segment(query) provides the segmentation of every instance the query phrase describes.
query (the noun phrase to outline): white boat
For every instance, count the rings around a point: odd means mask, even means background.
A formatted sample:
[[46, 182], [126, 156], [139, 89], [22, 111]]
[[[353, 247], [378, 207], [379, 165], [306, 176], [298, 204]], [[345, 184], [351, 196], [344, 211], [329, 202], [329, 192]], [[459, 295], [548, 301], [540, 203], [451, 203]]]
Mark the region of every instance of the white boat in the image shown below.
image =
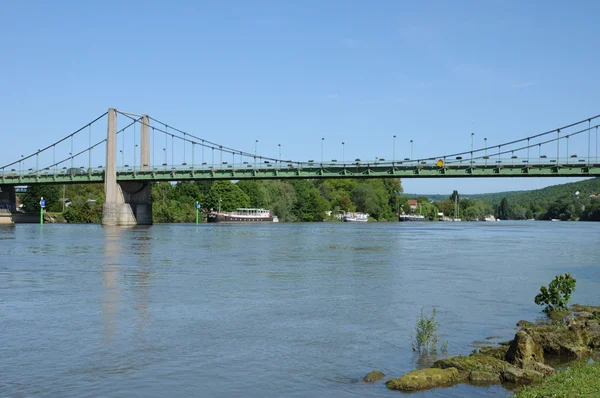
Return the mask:
[[496, 219], [493, 215], [489, 215], [484, 217], [484, 221], [489, 222], [493, 222], [497, 221]]
[[264, 222], [278, 222], [277, 216], [271, 215], [270, 210], [253, 208], [238, 208], [237, 211], [230, 212], [210, 211], [207, 216], [207, 221], [210, 223], [219, 223], [223, 222], [242, 223], [247, 222], [251, 223]]
[[343, 221], [346, 222], [368, 222], [368, 214], [360, 213], [346, 213], [343, 217]]
[[408, 221], [424, 221], [426, 220], [425, 216], [421, 215], [413, 214], [400, 214], [399, 217], [399, 221], [403, 221], [401, 222]]

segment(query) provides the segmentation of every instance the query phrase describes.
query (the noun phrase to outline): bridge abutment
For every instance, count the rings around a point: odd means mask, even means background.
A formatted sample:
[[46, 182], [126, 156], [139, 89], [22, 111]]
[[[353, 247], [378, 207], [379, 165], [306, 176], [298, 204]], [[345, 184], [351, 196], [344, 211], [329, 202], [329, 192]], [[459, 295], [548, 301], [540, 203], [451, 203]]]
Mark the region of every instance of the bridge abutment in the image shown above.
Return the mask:
[[[117, 182], [117, 169], [116, 164], [117, 154], [116, 141], [117, 121], [115, 109], [110, 108], [108, 113], [107, 144], [105, 178], [105, 191], [106, 201], [103, 207], [102, 225], [117, 226], [152, 225], [152, 207], [150, 201], [150, 195], [151, 187], [149, 183], [127, 182]], [[141, 158], [142, 170], [147, 169], [150, 163], [148, 116], [143, 116], [142, 121], [142, 132]]]
[[10, 225], [15, 223], [16, 201], [16, 195], [14, 186], [0, 186], [0, 225]]

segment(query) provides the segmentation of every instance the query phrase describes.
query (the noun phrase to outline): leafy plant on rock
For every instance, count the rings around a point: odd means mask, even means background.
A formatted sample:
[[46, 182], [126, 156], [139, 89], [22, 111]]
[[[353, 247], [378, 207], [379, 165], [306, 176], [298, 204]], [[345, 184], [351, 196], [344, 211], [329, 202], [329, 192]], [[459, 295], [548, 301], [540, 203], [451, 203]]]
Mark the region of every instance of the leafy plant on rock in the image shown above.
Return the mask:
[[565, 274], [557, 275], [548, 287], [544, 286], [541, 286], [539, 294], [535, 296], [535, 303], [539, 305], [545, 305], [544, 312], [548, 314], [554, 311], [563, 311], [567, 309], [569, 300], [571, 295], [575, 290], [576, 284], [576, 279], [571, 276], [569, 272]]

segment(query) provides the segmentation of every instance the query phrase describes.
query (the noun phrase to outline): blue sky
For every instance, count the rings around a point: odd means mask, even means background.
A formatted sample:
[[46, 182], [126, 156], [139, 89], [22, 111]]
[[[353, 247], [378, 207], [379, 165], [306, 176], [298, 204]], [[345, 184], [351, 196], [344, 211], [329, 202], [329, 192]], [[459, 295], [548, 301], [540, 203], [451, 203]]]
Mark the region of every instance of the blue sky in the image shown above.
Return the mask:
[[[473, 131], [476, 146], [482, 147], [485, 136], [490, 146], [550, 129], [600, 113], [597, 98], [600, 87], [598, 40], [600, 2], [520, 1], [443, 1], [411, 2], [389, 1], [367, 2], [328, 1], [120, 2], [4, 2], [0, 19], [0, 112], [4, 145], [0, 145], [2, 165], [64, 136], [111, 107], [137, 113], [145, 113], [204, 138], [253, 153], [257, 138], [259, 154], [276, 157], [281, 143], [283, 157], [301, 160], [321, 159], [321, 137], [325, 137], [325, 159], [341, 159], [344, 141], [346, 159], [392, 158], [392, 135], [397, 135], [396, 158], [410, 157], [409, 141], [414, 139], [414, 158], [469, 150]], [[403, 180], [405, 192], [447, 193], [455, 189], [467, 193], [528, 189], [565, 182], [573, 179], [509, 179], [447, 180]], [[104, 124], [92, 131], [100, 140], [105, 132]], [[583, 144], [572, 142], [572, 149], [583, 151]], [[94, 155], [93, 163], [104, 164], [100, 155]], [[128, 152], [126, 162], [132, 162], [133, 154]]]

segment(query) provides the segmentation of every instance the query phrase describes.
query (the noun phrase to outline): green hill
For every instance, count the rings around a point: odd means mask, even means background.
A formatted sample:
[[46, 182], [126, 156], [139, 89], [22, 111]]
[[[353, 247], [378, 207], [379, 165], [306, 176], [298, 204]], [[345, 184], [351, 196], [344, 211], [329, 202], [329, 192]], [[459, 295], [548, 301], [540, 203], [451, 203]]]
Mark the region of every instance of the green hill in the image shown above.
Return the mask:
[[[509, 191], [493, 193], [475, 194], [466, 194], [460, 193], [462, 199], [483, 200], [493, 205], [498, 205], [505, 196], [510, 202], [517, 202], [522, 205], [529, 203], [537, 202], [541, 205], [543, 203], [551, 203], [560, 200], [575, 199], [575, 192], [579, 192], [579, 198], [586, 198], [593, 194], [600, 193], [600, 178], [593, 178], [584, 181], [555, 185], [536, 190], [516, 191]], [[405, 193], [404, 196], [409, 197], [426, 197], [435, 201], [448, 200], [449, 194], [415, 194]]]

